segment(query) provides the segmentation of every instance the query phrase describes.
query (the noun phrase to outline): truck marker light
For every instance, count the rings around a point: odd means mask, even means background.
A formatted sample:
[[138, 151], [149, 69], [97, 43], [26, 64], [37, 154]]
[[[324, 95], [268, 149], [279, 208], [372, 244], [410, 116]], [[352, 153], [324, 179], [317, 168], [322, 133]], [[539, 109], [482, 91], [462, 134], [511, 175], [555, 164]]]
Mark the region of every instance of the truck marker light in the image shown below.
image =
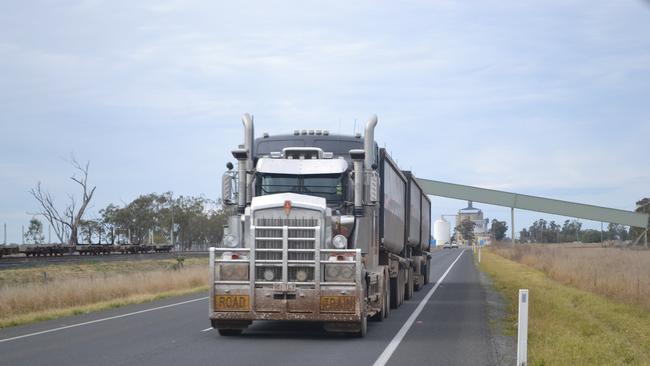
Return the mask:
[[292, 206], [292, 204], [290, 200], [285, 200], [283, 208], [284, 209], [285, 215], [289, 216]]

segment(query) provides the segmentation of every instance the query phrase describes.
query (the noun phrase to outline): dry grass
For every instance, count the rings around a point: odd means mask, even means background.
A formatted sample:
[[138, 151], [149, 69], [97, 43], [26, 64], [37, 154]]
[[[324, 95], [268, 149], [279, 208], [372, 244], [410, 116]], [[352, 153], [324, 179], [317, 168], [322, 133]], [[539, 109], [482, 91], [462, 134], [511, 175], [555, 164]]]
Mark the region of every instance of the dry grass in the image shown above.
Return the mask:
[[530, 290], [528, 352], [529, 365], [570, 365], [574, 366], [589, 365], [650, 365], [650, 312], [641, 306], [621, 303], [590, 292], [562, 284], [552, 279], [542, 271], [523, 265], [486, 251], [482, 255], [481, 269], [489, 274], [493, 280], [496, 288], [502, 292], [507, 301], [509, 317], [506, 322], [506, 328], [509, 334], [516, 335], [518, 289], [525, 288]]
[[650, 309], [650, 251], [636, 250], [629, 250], [614, 248], [604, 248], [596, 246], [584, 246], [579, 247], [563, 245], [518, 245], [514, 247], [501, 245], [491, 248], [492, 251], [504, 257], [543, 271], [552, 278], [562, 283], [599, 294], [623, 303], [638, 304]]
[[[89, 269], [73, 275], [78, 268], [64, 268], [60, 266], [50, 269], [52, 274], [46, 280], [41, 276], [37, 276], [37, 280], [25, 282], [21, 273], [4, 274], [6, 279], [0, 289], [0, 328], [28, 322], [123, 305], [129, 303], [143, 302], [171, 294], [178, 294], [207, 288], [207, 264], [185, 265], [181, 270], [163, 269], [153, 269], [147, 264], [145, 270], [120, 273], [119, 266], [110, 271], [93, 272]], [[24, 272], [25, 277], [31, 277], [30, 272]], [[10, 276], [15, 282], [6, 281]]]
[[[57, 264], [28, 268], [8, 269], [0, 270], [0, 289], [4, 287], [11, 286], [25, 285], [47, 281], [59, 281], [69, 279], [92, 278], [103, 278], [133, 273], [138, 273], [154, 271], [161, 271], [172, 270], [177, 264], [177, 259], [132, 260], [126, 261], [104, 261], [100, 259], [91, 260], [75, 263]], [[186, 258], [183, 262], [185, 267], [197, 266], [201, 265], [207, 268], [208, 262], [207, 258]]]

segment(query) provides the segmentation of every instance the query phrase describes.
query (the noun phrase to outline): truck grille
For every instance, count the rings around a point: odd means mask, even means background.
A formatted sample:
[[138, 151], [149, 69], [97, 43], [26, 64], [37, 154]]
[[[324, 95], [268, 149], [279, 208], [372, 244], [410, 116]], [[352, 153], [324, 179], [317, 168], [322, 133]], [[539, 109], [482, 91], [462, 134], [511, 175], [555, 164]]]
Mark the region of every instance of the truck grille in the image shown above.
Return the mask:
[[316, 244], [320, 227], [318, 218], [279, 218], [255, 218], [255, 281], [259, 283], [292, 282], [304, 283], [309, 282], [314, 282], [315, 273], [314, 269], [316, 257]]

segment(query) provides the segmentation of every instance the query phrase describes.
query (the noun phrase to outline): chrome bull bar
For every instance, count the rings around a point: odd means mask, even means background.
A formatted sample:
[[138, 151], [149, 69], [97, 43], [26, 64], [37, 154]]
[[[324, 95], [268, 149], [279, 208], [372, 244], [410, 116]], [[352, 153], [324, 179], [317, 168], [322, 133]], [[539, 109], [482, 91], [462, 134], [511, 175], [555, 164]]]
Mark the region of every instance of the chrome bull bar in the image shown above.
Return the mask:
[[[362, 256], [360, 249], [320, 249], [320, 227], [283, 227], [264, 227], [264, 229], [282, 229], [282, 249], [226, 248], [209, 248], [210, 303], [209, 308], [210, 314], [214, 313], [215, 286], [222, 285], [226, 287], [230, 285], [239, 286], [243, 285], [248, 287], [250, 303], [250, 312], [255, 314], [255, 290], [257, 285], [273, 286], [274, 290], [285, 292], [295, 290], [297, 286], [313, 286], [319, 296], [321, 288], [336, 287], [354, 287], [359, 301], [356, 301], [356, 314], [360, 315], [362, 311], [361, 306], [365, 303], [361, 297], [363, 290]], [[354, 266], [354, 282], [326, 282], [321, 270], [328, 264], [350, 264]], [[216, 280], [216, 272], [219, 265], [229, 263], [249, 263], [249, 280]], [[315, 244], [315, 249], [290, 249], [288, 244], [292, 239], [303, 240], [307, 238], [288, 238], [288, 229], [315, 230], [314, 240]], [[288, 273], [290, 266], [295, 264], [313, 265], [314, 271], [313, 281], [302, 282], [289, 280]], [[282, 281], [259, 281], [256, 277], [256, 268], [259, 264], [281, 266], [282, 270]], [[278, 251], [278, 249], [283, 252], [282, 259], [268, 260], [256, 260], [256, 251]], [[290, 252], [314, 252], [313, 260], [288, 260]], [[224, 259], [223, 254], [229, 252], [236, 253], [240, 255], [247, 255], [248, 259]], [[320, 314], [320, 308], [315, 308], [312, 312], [316, 315]], [[352, 260], [339, 260], [340, 255], [347, 258], [352, 257]], [[255, 228], [251, 226], [251, 232], [255, 234]], [[327, 254], [327, 260], [322, 256]], [[266, 241], [270, 238], [262, 238]], [[330, 259], [335, 256], [338, 259]]]

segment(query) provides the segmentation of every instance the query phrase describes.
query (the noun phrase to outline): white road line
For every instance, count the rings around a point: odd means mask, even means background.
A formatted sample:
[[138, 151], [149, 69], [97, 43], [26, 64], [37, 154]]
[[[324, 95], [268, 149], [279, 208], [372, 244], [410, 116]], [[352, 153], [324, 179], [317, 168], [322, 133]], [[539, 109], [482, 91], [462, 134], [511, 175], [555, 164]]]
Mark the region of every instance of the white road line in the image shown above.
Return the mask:
[[203, 330], [201, 331], [204, 332], [205, 332], [213, 330], [215, 328], [209, 327], [211, 328], [207, 328]]
[[388, 361], [408, 331], [431, 297], [445, 278], [452, 268], [460, 258], [464, 252], [464, 249], [447, 269], [434, 286], [427, 294], [402, 327], [391, 341], [387, 347], [373, 364], [373, 366], [384, 366]]
[[97, 323], [106, 321], [130, 316], [149, 312], [162, 309], [173, 307], [190, 303], [203, 300], [208, 299], [208, 297], [203, 297], [195, 299], [181, 302], [153, 308], [120, 315], [99, 319], [76, 324], [65, 326], [47, 330], [32, 333], [14, 337], [4, 339], [0, 339], [0, 343], [2, 343], [38, 335], [54, 332], [76, 327]]

